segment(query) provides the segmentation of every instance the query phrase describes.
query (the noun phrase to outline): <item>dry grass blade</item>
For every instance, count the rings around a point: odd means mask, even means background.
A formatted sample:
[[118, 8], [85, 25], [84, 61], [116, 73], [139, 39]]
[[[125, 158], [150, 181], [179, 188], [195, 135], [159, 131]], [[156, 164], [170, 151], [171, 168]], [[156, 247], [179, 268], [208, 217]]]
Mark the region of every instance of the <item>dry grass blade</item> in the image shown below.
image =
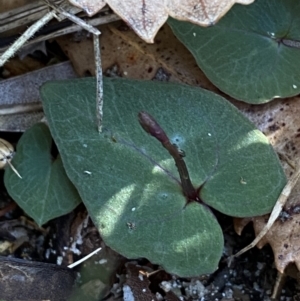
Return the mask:
[[[101, 132], [101, 128], [103, 111], [103, 95], [102, 78], [102, 74], [100, 52], [99, 39], [100, 31], [96, 28], [73, 14], [79, 9], [77, 9], [69, 5], [65, 5], [57, 6], [54, 2], [52, 3], [46, 0], [48, 6], [54, 9], [46, 14], [39, 20], [31, 26], [23, 33], [21, 37], [16, 40], [0, 57], [0, 67], [4, 65], [6, 61], [14, 55], [22, 46], [26, 44], [29, 39], [41, 28], [54, 17], [60, 21], [67, 18], [82, 28], [86, 30], [94, 35], [95, 58], [96, 66], [96, 71], [97, 89], [96, 93], [97, 113], [97, 121], [98, 131]], [[56, 12], [58, 13], [56, 16]]]
[[0, 67], [3, 66], [6, 61], [10, 58], [28, 41], [37, 31], [51, 20], [55, 15], [56, 14], [53, 11], [49, 12], [40, 19], [39, 21], [35, 23], [31, 26], [23, 33], [21, 37], [16, 40], [2, 55], [0, 58]]

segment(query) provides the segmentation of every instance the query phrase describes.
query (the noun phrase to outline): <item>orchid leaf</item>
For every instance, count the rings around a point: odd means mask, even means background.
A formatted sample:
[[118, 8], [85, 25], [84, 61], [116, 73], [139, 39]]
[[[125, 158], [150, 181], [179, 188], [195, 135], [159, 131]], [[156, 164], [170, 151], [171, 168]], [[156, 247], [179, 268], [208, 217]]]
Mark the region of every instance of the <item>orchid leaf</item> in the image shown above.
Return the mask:
[[[232, 216], [247, 216], [260, 215], [270, 212], [286, 180], [278, 159], [265, 136], [252, 125], [240, 112], [220, 96], [198, 88], [183, 85], [121, 79], [104, 79], [104, 108], [103, 133], [98, 133], [96, 124], [95, 103], [95, 80], [90, 78], [69, 81], [51, 82], [44, 85], [41, 90], [43, 104], [52, 135], [60, 152], [67, 174], [76, 187], [92, 218], [106, 244], [116, 251], [129, 258], [146, 257], [152, 262], [161, 265], [169, 272], [187, 277], [210, 273], [217, 268], [223, 248], [223, 238], [222, 231], [210, 207]], [[164, 130], [172, 143], [185, 152], [186, 163], [193, 186], [198, 190], [201, 201], [187, 200], [183, 193], [177, 168], [171, 156], [158, 140], [147, 134], [139, 124], [138, 114], [141, 110], [150, 113]]]
[[267, 0], [257, 0], [248, 6], [236, 4], [217, 24], [205, 28], [186, 22], [182, 22], [170, 18], [168, 22], [176, 36], [188, 48], [195, 58], [199, 66], [214, 85], [227, 94], [239, 100], [250, 103], [257, 104], [264, 103], [278, 97], [283, 98], [298, 95], [300, 90], [300, 3], [295, 0], [279, 0], [271, 2]]
[[53, 160], [51, 153], [52, 139], [49, 129], [45, 124], [40, 123], [35, 125], [24, 133], [18, 143], [17, 147], [17, 151], [12, 163], [22, 177], [21, 180], [9, 166], [6, 168], [4, 177], [6, 189], [10, 195], [26, 213], [34, 219], [39, 225], [43, 225], [48, 221], [72, 211], [81, 201], [77, 191], [67, 176], [62, 164], [60, 156]]

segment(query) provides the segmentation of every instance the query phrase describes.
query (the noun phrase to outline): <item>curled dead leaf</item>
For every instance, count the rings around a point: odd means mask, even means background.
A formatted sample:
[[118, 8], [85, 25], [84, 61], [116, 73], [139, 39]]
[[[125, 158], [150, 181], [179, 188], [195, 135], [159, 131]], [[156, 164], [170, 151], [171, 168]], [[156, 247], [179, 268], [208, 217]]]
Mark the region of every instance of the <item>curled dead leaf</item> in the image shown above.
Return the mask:
[[[291, 263], [295, 263], [299, 271], [300, 269], [300, 239], [299, 241], [300, 234], [299, 230], [300, 220], [300, 215], [298, 211], [300, 208], [300, 206], [289, 209], [289, 211], [284, 211], [284, 214], [282, 214], [281, 218], [276, 221], [266, 235], [261, 239], [257, 245], [258, 248], [262, 248], [265, 244], [270, 244], [274, 254], [274, 258], [276, 269], [283, 274], [287, 266]], [[263, 216], [261, 217], [257, 217], [252, 219], [255, 232], [257, 236], [265, 226], [268, 216]], [[246, 223], [246, 219], [240, 219], [239, 221], [235, 221], [235, 227], [241, 234], [241, 230]]]
[[68, 0], [74, 5], [84, 10], [88, 15], [92, 16], [104, 7], [105, 3], [109, 5], [113, 11], [117, 14], [145, 41], [152, 44], [158, 31], [165, 22], [169, 16], [179, 20], [182, 20], [191, 22], [201, 26], [209, 26], [214, 24], [236, 3], [247, 5], [252, 3], [255, 0], [171, 0], [114, 0]]
[[[275, 150], [280, 154], [282, 164], [286, 174], [289, 179], [296, 173], [299, 167], [299, 156], [298, 151], [300, 147], [300, 122], [297, 117], [300, 111], [299, 104], [300, 100], [299, 96], [288, 99], [275, 101], [271, 103], [261, 106], [259, 109], [252, 106], [246, 106], [242, 109], [249, 119], [256, 124], [261, 131], [268, 137]], [[276, 267], [279, 272], [283, 273], [286, 267], [291, 263], [294, 263], [300, 271], [300, 246], [299, 242], [300, 204], [299, 198], [300, 192], [300, 186], [298, 182], [293, 189], [279, 217], [261, 240], [257, 243], [257, 247], [260, 248], [269, 243], [274, 253], [274, 258]], [[240, 236], [243, 229], [248, 223], [252, 221], [256, 237], [266, 225], [269, 219], [268, 215], [264, 216], [244, 219], [235, 219], [234, 224], [235, 230]], [[258, 109], [260, 113], [257, 115]]]

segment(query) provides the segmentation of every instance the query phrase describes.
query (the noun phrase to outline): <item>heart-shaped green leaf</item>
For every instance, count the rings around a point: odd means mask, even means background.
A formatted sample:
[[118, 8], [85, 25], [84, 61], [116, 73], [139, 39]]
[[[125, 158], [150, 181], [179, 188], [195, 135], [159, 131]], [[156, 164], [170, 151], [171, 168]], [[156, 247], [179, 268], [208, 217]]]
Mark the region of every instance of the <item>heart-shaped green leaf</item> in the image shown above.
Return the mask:
[[41, 225], [52, 219], [70, 212], [81, 202], [81, 200], [76, 189], [67, 177], [60, 157], [53, 161], [51, 155], [52, 138], [48, 127], [44, 124], [40, 123], [35, 125], [24, 133], [18, 143], [17, 147], [17, 151], [12, 163], [17, 170], [22, 175], [22, 180], [17, 176], [9, 166], [5, 171], [5, 185], [9, 194], [27, 214], [33, 218], [39, 225]]
[[222, 98], [210, 92], [196, 88], [181, 85], [119, 79], [104, 79], [104, 114], [103, 133], [99, 134], [96, 129], [95, 112], [95, 79], [82, 79], [78, 80], [48, 83], [42, 87], [41, 94], [50, 129], [59, 149], [68, 175], [78, 190], [91, 216], [107, 245], [123, 255], [130, 258], [145, 257], [154, 263], [161, 264], [167, 271], [183, 276], [192, 276], [211, 272], [216, 269], [223, 246], [222, 232], [215, 218], [207, 206], [195, 202], [187, 203], [181, 189], [178, 172], [172, 158], [159, 142], [145, 132], [138, 123], [138, 111], [146, 111], [153, 116], [165, 131], [172, 142], [186, 153], [185, 159], [194, 187], [200, 188], [200, 197], [208, 205], [224, 213], [236, 216], [247, 216], [260, 215], [270, 211], [285, 183], [285, 177], [275, 153], [264, 136], [230, 104]]
[[236, 5], [215, 25], [208, 28], [197, 26], [187, 22], [181, 22], [170, 18], [168, 22], [178, 38], [182, 41], [195, 57], [199, 66], [207, 76], [220, 90], [237, 99], [251, 103], [263, 103], [278, 97], [287, 97], [300, 94], [300, 2], [295, 0], [279, 0], [270, 2], [269, 0], [256, 0], [252, 5]]

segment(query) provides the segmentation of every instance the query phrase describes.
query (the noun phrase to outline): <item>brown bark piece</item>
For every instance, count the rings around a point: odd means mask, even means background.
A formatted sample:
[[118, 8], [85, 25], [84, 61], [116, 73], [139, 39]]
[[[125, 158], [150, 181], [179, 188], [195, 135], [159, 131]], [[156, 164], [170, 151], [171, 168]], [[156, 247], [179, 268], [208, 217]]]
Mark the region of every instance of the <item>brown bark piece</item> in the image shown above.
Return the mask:
[[1, 300], [10, 301], [21, 300], [47, 300], [56, 301], [67, 300], [72, 290], [75, 280], [76, 274], [73, 270], [55, 265], [38, 262], [32, 262], [19, 259], [12, 259], [0, 256], [0, 284]]

